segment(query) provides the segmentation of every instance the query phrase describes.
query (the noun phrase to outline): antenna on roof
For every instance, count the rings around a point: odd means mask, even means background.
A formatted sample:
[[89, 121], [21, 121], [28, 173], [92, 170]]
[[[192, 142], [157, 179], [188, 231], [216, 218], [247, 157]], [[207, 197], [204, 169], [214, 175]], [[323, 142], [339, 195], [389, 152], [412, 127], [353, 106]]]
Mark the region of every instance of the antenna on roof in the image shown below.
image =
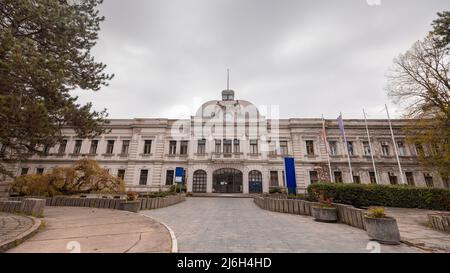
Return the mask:
[[230, 69], [228, 67], [227, 72], [227, 90], [231, 90], [229, 88], [229, 76], [230, 72], [229, 74]]

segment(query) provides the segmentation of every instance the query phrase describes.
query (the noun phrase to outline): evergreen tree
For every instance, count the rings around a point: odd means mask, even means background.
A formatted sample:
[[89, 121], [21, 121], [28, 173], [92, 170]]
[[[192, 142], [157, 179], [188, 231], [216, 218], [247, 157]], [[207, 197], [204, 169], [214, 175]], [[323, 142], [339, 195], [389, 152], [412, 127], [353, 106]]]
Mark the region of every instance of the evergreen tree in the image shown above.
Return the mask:
[[61, 131], [62, 126], [72, 127], [81, 138], [96, 136], [103, 132], [106, 114], [105, 110], [100, 112], [92, 111], [92, 104], [81, 105], [77, 103], [77, 97], [71, 96], [71, 91], [75, 89], [99, 91], [114, 76], [105, 73], [105, 64], [96, 61], [90, 52], [97, 40], [101, 22], [105, 19], [99, 15], [98, 7], [103, 0], [0, 0], [0, 170], [0, 174], [8, 174], [4, 164], [25, 159], [32, 154], [41, 153], [45, 147], [50, 147], [62, 140]]

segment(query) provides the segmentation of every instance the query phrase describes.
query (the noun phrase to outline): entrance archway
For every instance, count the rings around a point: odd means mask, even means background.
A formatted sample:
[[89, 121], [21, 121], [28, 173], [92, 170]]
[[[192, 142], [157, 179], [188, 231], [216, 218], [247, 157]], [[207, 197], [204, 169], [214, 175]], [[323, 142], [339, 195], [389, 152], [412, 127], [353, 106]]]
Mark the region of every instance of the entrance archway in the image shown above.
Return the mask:
[[243, 193], [243, 176], [242, 172], [236, 169], [227, 168], [216, 170], [213, 174], [213, 191], [219, 193]]
[[193, 177], [193, 192], [196, 193], [206, 193], [207, 189], [207, 175], [206, 171], [202, 170], [198, 170], [194, 172]]
[[248, 175], [249, 181], [249, 193], [262, 193], [262, 174], [260, 171], [256, 170], [253, 170], [249, 172], [249, 177]]

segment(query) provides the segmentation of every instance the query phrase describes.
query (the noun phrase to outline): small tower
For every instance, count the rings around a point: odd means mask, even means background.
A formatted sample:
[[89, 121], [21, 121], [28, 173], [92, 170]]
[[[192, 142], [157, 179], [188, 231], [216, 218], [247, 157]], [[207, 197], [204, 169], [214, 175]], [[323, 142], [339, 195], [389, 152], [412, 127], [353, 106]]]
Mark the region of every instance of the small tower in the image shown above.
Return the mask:
[[230, 90], [229, 85], [230, 80], [229, 79], [229, 69], [227, 69], [227, 89], [222, 91], [222, 101], [233, 101], [234, 99], [235, 92], [232, 90]]

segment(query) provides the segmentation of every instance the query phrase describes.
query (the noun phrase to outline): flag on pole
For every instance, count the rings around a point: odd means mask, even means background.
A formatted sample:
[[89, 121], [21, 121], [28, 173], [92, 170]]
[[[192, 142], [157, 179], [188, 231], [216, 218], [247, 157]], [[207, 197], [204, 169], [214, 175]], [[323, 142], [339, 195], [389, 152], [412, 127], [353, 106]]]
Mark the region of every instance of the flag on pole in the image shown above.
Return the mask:
[[334, 182], [333, 174], [332, 173], [330, 157], [329, 147], [326, 134], [325, 120], [322, 114], [322, 126], [323, 124], [322, 132], [322, 136], [326, 151], [327, 155], [328, 167], [329, 168], [330, 182]]
[[345, 132], [343, 120], [342, 114], [341, 113], [337, 119], [340, 131], [342, 136], [345, 136]]
[[329, 154], [329, 147], [327, 139], [325, 126], [323, 126], [322, 131], [322, 139], [326, 149], [327, 154]]
[[354, 178], [351, 163], [350, 156], [349, 147], [345, 132], [343, 119], [342, 114], [341, 112], [339, 116], [337, 119], [338, 125], [341, 133], [344, 139], [344, 141], [346, 149], [347, 159], [348, 159], [349, 171], [352, 183], [354, 183]]

